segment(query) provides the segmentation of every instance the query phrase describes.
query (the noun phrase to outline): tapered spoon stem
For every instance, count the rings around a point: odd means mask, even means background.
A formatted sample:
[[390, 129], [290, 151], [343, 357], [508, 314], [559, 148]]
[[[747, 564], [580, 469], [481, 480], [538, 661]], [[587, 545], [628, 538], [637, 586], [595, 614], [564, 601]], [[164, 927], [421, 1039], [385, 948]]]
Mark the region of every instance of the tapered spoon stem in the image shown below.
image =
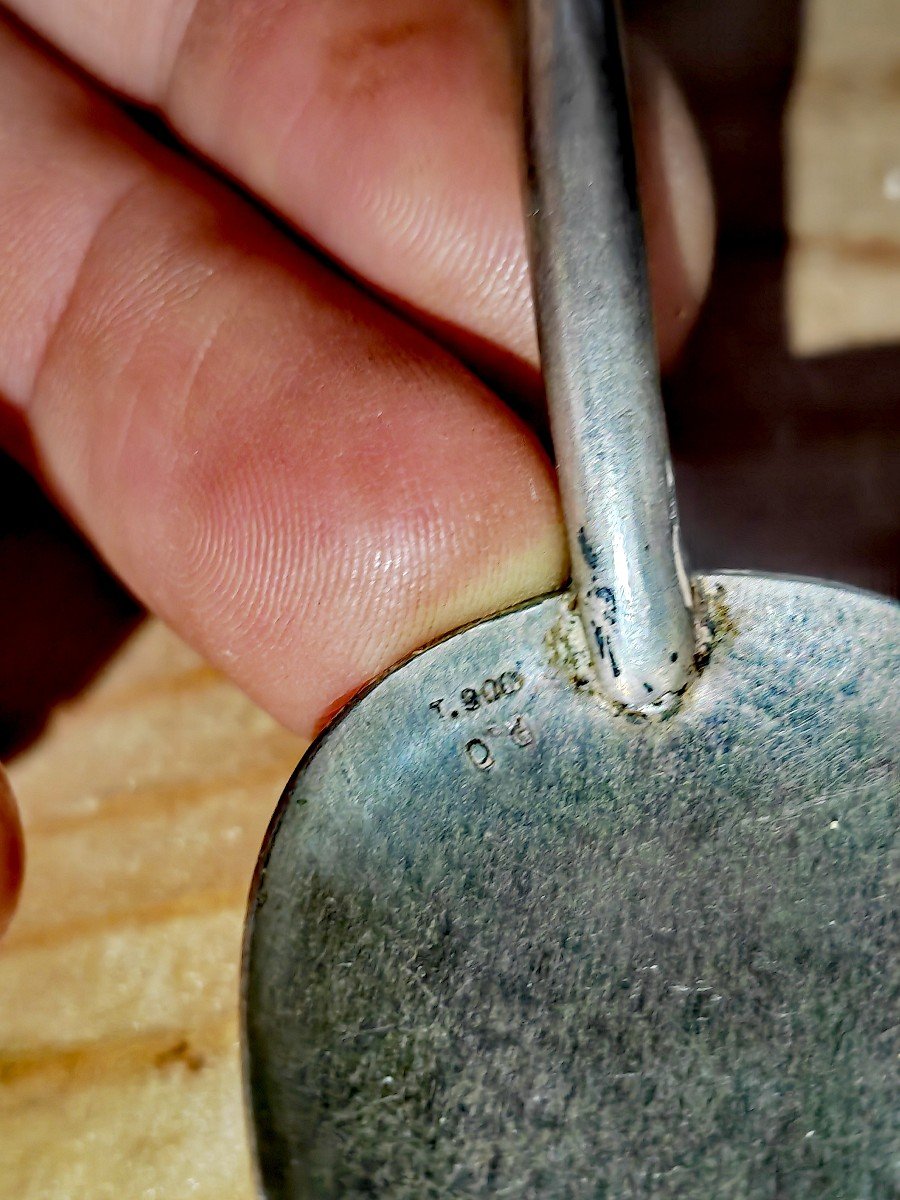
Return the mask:
[[602, 689], [629, 709], [644, 709], [684, 689], [693, 671], [694, 635], [690, 588], [683, 564], [651, 312], [627, 93], [615, 7], [611, 0], [525, 0], [527, 49], [526, 90], [529, 125], [532, 253], [541, 351], [563, 503], [571, 550], [573, 586]]

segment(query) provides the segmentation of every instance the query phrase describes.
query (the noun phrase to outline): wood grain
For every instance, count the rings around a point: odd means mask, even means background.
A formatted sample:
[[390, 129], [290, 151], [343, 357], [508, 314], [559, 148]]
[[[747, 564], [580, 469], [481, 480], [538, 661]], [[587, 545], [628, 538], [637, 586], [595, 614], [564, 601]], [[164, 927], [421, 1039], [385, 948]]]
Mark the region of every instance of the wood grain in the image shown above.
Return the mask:
[[840, 0], [818, 0], [807, 7], [798, 69], [786, 116], [786, 215], [791, 235], [787, 266], [787, 318], [789, 346], [795, 353], [806, 355], [900, 341], [900, 4], [895, 0], [858, 0], [851, 7]]
[[22, 905], [0, 956], [0, 1195], [21, 1200], [44, 1198], [246, 1198], [252, 1196], [237, 1057], [238, 958], [246, 894], [258, 848], [278, 795], [304, 747], [206, 666], [160, 624], [150, 622], [135, 635], [91, 687], [56, 715], [40, 741], [12, 765], [12, 779], [23, 808], [29, 857]]

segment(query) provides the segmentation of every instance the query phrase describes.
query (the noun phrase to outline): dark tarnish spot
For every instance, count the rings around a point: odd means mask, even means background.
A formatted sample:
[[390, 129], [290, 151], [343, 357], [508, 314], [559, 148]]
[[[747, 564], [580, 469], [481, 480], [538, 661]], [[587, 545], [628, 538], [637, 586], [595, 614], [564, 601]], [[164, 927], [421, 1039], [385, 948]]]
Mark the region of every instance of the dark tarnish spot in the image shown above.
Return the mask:
[[717, 584], [711, 595], [707, 596], [707, 608], [706, 617], [712, 633], [714, 642], [718, 643], [726, 639], [733, 639], [739, 632], [738, 626], [731, 614], [727, 605], [725, 588]]
[[725, 588], [717, 584], [712, 591], [700, 597], [699, 601], [695, 598], [695, 604], [700, 603], [705, 629], [705, 634], [700, 641], [694, 655], [694, 665], [697, 671], [703, 671], [718, 646], [730, 644], [738, 633], [739, 629], [727, 606]]
[[604, 633], [599, 626], [593, 625], [593, 630], [601, 658], [608, 657], [614, 678], [618, 678], [621, 672], [615, 658], [610, 640]]
[[607, 607], [607, 611], [604, 615], [610, 624], [614, 625], [616, 622], [617, 605], [614, 591], [609, 586], [601, 586], [596, 588], [594, 593], [597, 599], [603, 600]]
[[599, 568], [600, 558], [600, 553], [594, 550], [588, 541], [584, 527], [581, 527], [578, 532], [578, 543], [585, 560], [593, 572]]
[[613, 653], [611, 645], [607, 645], [608, 653], [611, 667], [614, 677], [617, 678], [620, 676], [621, 672]]

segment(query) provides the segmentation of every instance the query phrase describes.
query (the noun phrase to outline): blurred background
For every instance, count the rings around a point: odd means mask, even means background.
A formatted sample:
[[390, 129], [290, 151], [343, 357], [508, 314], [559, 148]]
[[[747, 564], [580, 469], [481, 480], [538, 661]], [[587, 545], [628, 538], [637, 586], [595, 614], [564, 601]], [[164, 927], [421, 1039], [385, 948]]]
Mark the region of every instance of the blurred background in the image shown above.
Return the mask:
[[865, 0], [849, 6], [837, 0], [640, 0], [630, 6], [636, 25], [666, 54], [678, 74], [706, 143], [718, 204], [719, 244], [713, 287], [681, 368], [669, 382], [668, 398], [683, 524], [695, 567], [733, 567], [821, 576], [896, 595], [900, 574], [900, 142], [900, 4], [895, 0]]

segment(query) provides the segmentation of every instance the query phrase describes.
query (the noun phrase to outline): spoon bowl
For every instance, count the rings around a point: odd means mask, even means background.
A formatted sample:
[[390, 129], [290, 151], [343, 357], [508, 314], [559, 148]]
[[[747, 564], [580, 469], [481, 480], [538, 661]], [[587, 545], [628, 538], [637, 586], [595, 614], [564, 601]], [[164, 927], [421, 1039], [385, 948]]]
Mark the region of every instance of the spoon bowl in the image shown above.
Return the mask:
[[258, 870], [246, 942], [244, 1009], [248, 1091], [264, 1193], [270, 1200], [513, 1196], [589, 1200], [599, 1196], [840, 1198], [891, 1195], [895, 1097], [897, 945], [890, 916], [897, 782], [895, 709], [885, 682], [897, 669], [898, 608], [879, 597], [806, 581], [725, 573], [700, 581], [713, 627], [709, 663], [676, 712], [661, 721], [633, 715], [598, 697], [583, 671], [589, 653], [565, 592], [459, 632], [416, 656], [358, 699], [312, 748], [282, 798]]

